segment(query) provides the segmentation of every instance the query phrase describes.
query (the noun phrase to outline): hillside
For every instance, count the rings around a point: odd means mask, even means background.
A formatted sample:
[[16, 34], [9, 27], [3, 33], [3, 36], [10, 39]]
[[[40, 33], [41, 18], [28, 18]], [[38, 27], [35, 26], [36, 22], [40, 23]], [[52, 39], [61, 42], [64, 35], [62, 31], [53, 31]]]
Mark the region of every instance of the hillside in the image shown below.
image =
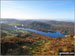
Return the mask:
[[[72, 34], [74, 34], [73, 31], [73, 23], [71, 22], [65, 22], [53, 21], [55, 22], [48, 21], [50, 22], [42, 21], [44, 22], [36, 21], [30, 21], [28, 22], [27, 20], [27, 24], [24, 20], [23, 23], [21, 23], [17, 23], [17, 21], [13, 23], [11, 22], [8, 23], [4, 22], [6, 23], [1, 23], [0, 33], [1, 35], [0, 41], [1, 47], [1, 54], [4, 55], [58, 55], [60, 51], [61, 52], [73, 52], [74, 50], [74, 39]], [[22, 25], [22, 24], [24, 25], [23, 27], [25, 28], [30, 28], [38, 30], [47, 32], [51, 30], [53, 33], [53, 31], [55, 32], [59, 32], [57, 31], [62, 32], [66, 32], [64, 33], [69, 35], [70, 36], [65, 36], [61, 38], [60, 37], [54, 38], [48, 36], [40, 35], [40, 34], [29, 31], [17, 29], [13, 27], [16, 25], [19, 27], [22, 27]], [[9, 21], [8, 19], [7, 21]], [[10, 21], [12, 21], [11, 19]], [[21, 20], [20, 22], [22, 22]]]
[[48, 32], [48, 31], [55, 32], [62, 32], [62, 33], [74, 36], [74, 22], [71, 22], [59, 21], [45, 20], [46, 21], [40, 20], [42, 21], [34, 20], [17, 20], [13, 19], [15, 20], [11, 19], [8, 19], [6, 20], [7, 19], [3, 20], [2, 21], [6, 22], [4, 21], [10, 22], [6, 24], [9, 24], [13, 26], [18, 25], [16, 26], [21, 27], [22, 23], [24, 26], [22, 27], [27, 28], [29, 28], [38, 30]]

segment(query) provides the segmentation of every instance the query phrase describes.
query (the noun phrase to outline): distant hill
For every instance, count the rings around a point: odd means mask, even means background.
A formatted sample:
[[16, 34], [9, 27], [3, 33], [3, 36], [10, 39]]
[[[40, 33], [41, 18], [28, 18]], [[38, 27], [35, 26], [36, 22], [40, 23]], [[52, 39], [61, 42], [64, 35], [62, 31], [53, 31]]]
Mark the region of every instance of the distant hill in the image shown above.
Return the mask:
[[2, 21], [9, 24], [14, 25], [15, 25], [19, 24], [17, 25], [21, 27], [22, 23], [24, 26], [24, 28], [29, 28], [43, 31], [47, 31], [50, 30], [48, 31], [58, 32], [62, 32], [62, 33], [74, 35], [74, 22], [70, 22], [62, 21], [48, 20], [40, 20], [42, 21], [38, 20], [23, 20], [9, 19], [4, 19], [0, 20]]
[[34, 27], [39, 27], [48, 28], [52, 25], [42, 22], [35, 21], [30, 23], [27, 25]]
[[20, 20], [14, 19], [10, 19], [4, 18], [6, 19], [1, 19], [0, 22], [11, 23], [23, 24], [28, 23], [33, 21], [31, 20]]

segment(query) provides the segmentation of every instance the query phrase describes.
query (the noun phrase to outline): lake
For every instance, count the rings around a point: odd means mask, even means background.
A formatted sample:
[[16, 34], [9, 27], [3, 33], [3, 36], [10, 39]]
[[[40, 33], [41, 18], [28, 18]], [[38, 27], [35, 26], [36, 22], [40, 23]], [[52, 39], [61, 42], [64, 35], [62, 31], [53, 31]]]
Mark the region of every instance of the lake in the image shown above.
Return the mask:
[[15, 26], [15, 28], [23, 30], [25, 30], [37, 33], [42, 35], [49, 36], [54, 38], [61, 37], [65, 37], [63, 36], [67, 35], [60, 32], [45, 32], [32, 29], [27, 28], [23, 28]]

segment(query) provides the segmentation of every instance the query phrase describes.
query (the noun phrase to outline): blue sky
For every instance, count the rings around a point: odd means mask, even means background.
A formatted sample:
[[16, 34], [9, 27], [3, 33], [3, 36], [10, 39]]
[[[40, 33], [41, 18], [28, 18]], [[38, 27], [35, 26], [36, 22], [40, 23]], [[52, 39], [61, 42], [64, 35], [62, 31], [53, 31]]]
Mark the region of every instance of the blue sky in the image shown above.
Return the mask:
[[43, 19], [58, 20], [74, 20], [74, 1], [1, 1], [1, 18], [9, 18], [24, 19], [24, 20], [31, 19]]

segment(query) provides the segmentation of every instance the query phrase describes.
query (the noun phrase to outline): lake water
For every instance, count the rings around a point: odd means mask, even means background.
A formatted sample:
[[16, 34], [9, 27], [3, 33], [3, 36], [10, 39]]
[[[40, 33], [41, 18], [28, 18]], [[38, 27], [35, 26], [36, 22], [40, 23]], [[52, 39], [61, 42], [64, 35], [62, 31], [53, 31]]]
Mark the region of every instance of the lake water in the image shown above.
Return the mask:
[[22, 28], [15, 26], [15, 28], [23, 30], [25, 30], [37, 33], [42, 35], [49, 36], [54, 38], [59, 37], [63, 37], [67, 34], [64, 34], [60, 32], [52, 32], [54, 33], [50, 32], [45, 32], [32, 29], [24, 28]]

